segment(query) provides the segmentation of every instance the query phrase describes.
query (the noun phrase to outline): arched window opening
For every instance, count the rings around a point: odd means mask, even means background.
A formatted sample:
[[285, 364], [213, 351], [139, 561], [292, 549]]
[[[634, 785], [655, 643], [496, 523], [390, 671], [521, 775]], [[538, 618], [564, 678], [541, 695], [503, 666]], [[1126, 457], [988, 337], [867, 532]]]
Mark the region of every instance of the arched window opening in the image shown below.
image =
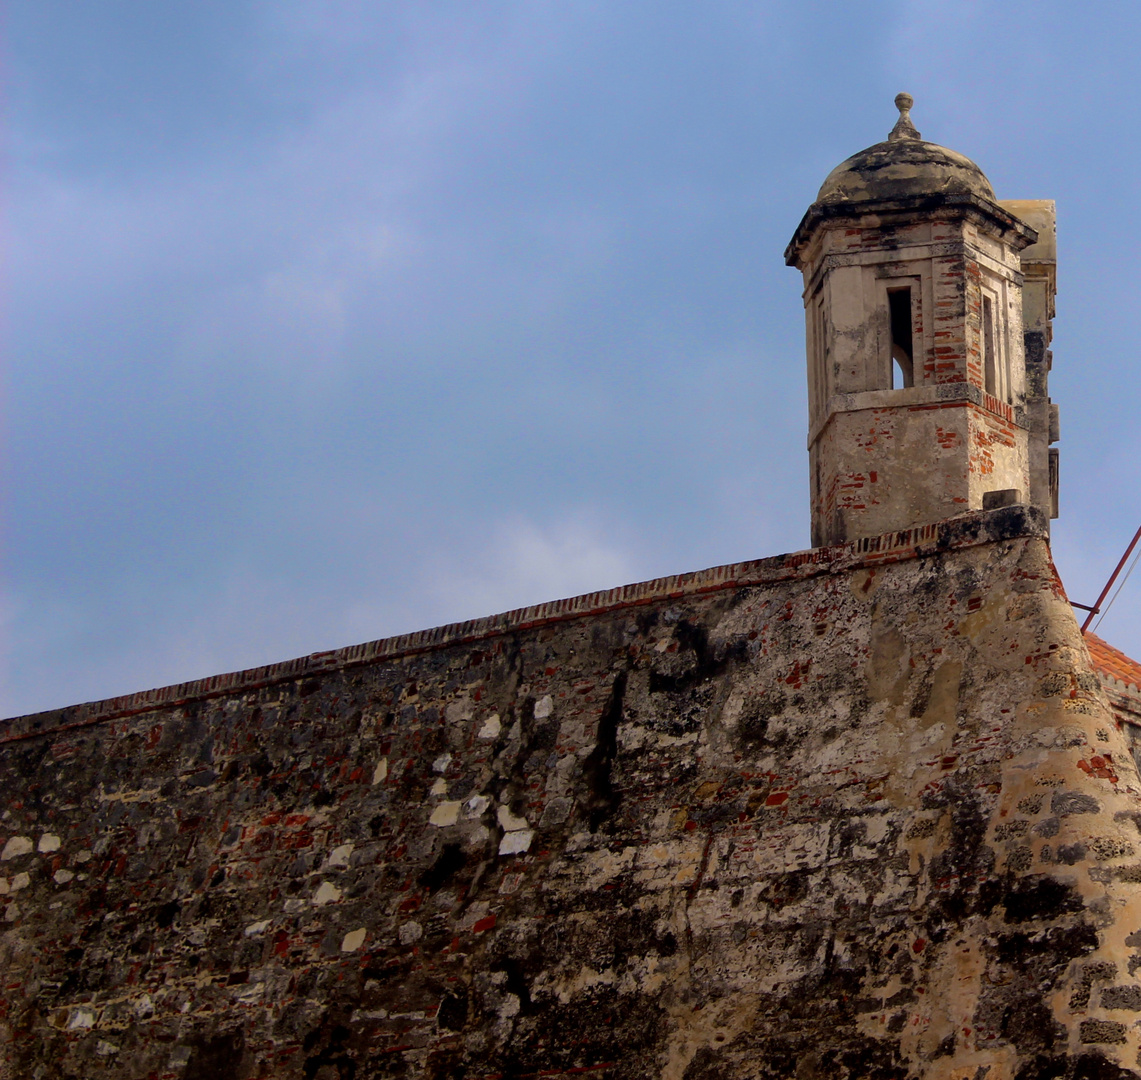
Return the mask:
[[888, 289], [888, 295], [891, 341], [892, 377], [892, 390], [914, 386], [912, 323], [912, 300], [910, 287]]
[[904, 364], [898, 355], [893, 355], [892, 370], [892, 389], [898, 389], [907, 387], [912, 385], [908, 371], [904, 369]]

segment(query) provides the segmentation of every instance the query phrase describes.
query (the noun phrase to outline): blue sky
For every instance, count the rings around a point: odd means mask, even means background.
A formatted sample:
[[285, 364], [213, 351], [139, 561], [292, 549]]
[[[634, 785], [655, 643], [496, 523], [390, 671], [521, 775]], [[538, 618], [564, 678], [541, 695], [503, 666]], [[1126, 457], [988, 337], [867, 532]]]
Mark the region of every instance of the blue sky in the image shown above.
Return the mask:
[[[798, 273], [783, 266], [782, 250], [829, 169], [891, 129], [896, 91], [911, 91], [922, 135], [974, 157], [1002, 197], [1058, 200], [1060, 263], [1051, 396], [1062, 405], [1062, 518], [1055, 524], [1054, 555], [1072, 597], [1090, 603], [1141, 519], [1136, 413], [1141, 387], [1133, 330], [1141, 215], [1137, 194], [1140, 9], [1128, 4], [640, 2], [418, 3], [8, 0], [5, 21], [3, 644], [0, 714], [10, 715], [142, 689], [659, 575], [794, 550], [809, 545], [803, 329]], [[1141, 571], [1101, 626], [1103, 637], [1141, 658]]]

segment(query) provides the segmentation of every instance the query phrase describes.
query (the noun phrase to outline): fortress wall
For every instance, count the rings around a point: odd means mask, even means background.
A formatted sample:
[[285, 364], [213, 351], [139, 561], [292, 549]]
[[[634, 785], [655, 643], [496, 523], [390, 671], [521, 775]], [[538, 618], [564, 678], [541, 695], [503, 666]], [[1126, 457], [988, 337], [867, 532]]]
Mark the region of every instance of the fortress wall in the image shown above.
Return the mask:
[[691, 575], [180, 688], [8, 722], [0, 749], [0, 1024], [0, 1077], [350, 1078], [376, 1077], [957, 1078], [1135, 1077], [1141, 1009], [1141, 783], [1091, 668], [1034, 512], [1014, 507], [849, 545]]

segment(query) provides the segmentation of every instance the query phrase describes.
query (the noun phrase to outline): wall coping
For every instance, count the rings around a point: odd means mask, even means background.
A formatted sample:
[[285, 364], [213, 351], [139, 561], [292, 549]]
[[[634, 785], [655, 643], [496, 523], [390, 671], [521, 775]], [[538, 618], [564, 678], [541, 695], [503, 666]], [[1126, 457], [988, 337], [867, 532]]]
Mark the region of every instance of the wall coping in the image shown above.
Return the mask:
[[0, 720], [0, 745], [247, 691], [383, 660], [389, 660], [656, 602], [750, 586], [776, 584], [904, 561], [985, 544], [1022, 538], [1048, 538], [1048, 522], [1040, 510], [1019, 504], [991, 511], [977, 511], [928, 525], [839, 544], [669, 576], [516, 609], [504, 613], [390, 637], [271, 664], [91, 702]]

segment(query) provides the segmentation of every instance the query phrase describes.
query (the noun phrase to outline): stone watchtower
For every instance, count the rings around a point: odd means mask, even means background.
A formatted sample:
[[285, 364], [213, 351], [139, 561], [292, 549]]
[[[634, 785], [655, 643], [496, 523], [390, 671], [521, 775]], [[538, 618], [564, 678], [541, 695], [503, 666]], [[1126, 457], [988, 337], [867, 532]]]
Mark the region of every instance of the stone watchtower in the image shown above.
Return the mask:
[[803, 271], [807, 342], [813, 546], [828, 545], [946, 519], [965, 512], [1028, 502], [1057, 517], [1057, 451], [1048, 448], [1057, 437], [1057, 412], [1046, 393], [1055, 286], [1055, 218], [1053, 201], [998, 202], [983, 171], [965, 156], [922, 139], [908, 115], [913, 98], [903, 93], [894, 99], [901, 115], [887, 139], [847, 159], [829, 174], [786, 250], [786, 262]]

